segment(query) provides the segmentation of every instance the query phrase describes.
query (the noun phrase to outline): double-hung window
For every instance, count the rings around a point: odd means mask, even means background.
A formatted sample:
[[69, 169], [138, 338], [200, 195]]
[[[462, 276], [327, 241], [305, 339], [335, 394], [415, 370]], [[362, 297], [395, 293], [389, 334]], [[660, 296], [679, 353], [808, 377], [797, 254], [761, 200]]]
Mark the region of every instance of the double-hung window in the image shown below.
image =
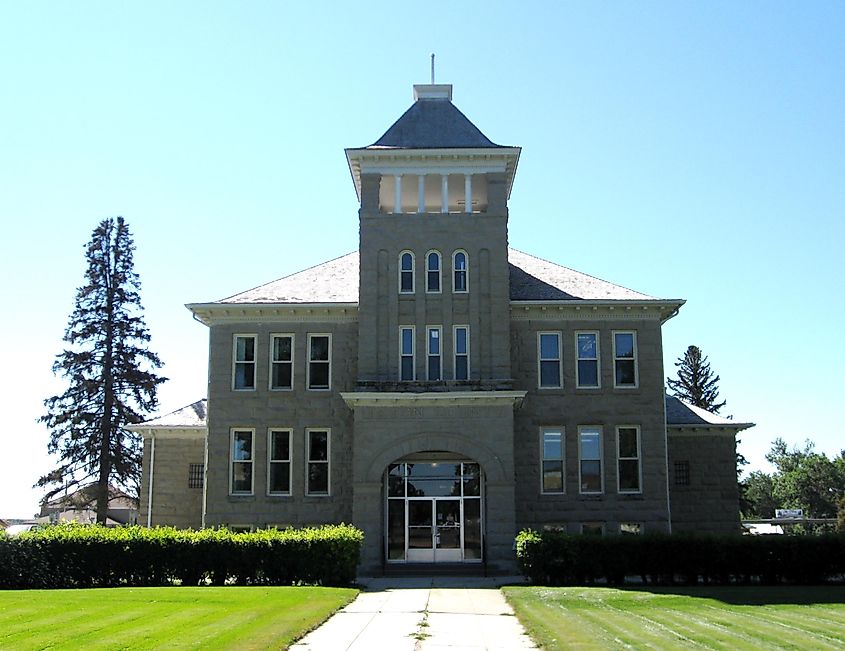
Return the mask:
[[439, 252], [435, 251], [429, 251], [426, 256], [426, 293], [440, 293], [441, 289], [441, 256]]
[[400, 381], [411, 381], [415, 380], [415, 330], [414, 326], [400, 326], [400, 370]]
[[621, 426], [616, 428], [617, 434], [618, 466], [618, 492], [623, 493], [641, 493], [640, 435], [639, 426]]
[[578, 428], [579, 438], [578, 444], [579, 450], [579, 476], [580, 492], [584, 494], [599, 493], [603, 492], [602, 453], [602, 431], [600, 427], [590, 426], [582, 426]]
[[271, 334], [270, 390], [290, 390], [293, 386], [293, 367], [294, 335], [290, 334]]
[[576, 332], [576, 339], [577, 360], [576, 371], [576, 386], [579, 388], [600, 388], [599, 338], [597, 332]]
[[539, 384], [540, 388], [558, 388], [562, 386], [561, 363], [561, 337], [560, 332], [540, 332], [538, 335], [538, 366]]
[[430, 381], [437, 381], [442, 379], [441, 330], [439, 326], [427, 327], [427, 379]]
[[234, 335], [233, 344], [233, 375], [232, 386], [234, 390], [255, 390], [256, 356], [256, 335]]
[[308, 348], [309, 354], [307, 387], [312, 390], [330, 390], [331, 382], [331, 334], [308, 334]]
[[414, 254], [409, 251], [404, 251], [400, 253], [399, 262], [399, 291], [403, 294], [414, 294], [414, 269], [415, 265]]
[[564, 429], [555, 427], [541, 428], [542, 466], [542, 482], [541, 487], [542, 493], [565, 493], [564, 450]]
[[232, 429], [231, 434], [231, 441], [230, 456], [231, 460], [230, 481], [230, 494], [235, 495], [253, 494], [253, 451], [254, 429]]
[[457, 293], [464, 293], [468, 291], [468, 263], [466, 251], [459, 250], [454, 252], [453, 257], [453, 291]]
[[454, 359], [454, 380], [469, 380], [469, 326], [454, 326], [453, 331]]
[[292, 431], [288, 429], [269, 429], [268, 434], [268, 486], [267, 491], [269, 495], [291, 495], [291, 441]]
[[614, 351], [614, 365], [615, 387], [624, 388], [636, 388], [638, 384], [637, 349], [636, 332], [617, 332], [613, 332]]
[[326, 496], [330, 494], [330, 430], [324, 429], [306, 429], [307, 456], [306, 495]]

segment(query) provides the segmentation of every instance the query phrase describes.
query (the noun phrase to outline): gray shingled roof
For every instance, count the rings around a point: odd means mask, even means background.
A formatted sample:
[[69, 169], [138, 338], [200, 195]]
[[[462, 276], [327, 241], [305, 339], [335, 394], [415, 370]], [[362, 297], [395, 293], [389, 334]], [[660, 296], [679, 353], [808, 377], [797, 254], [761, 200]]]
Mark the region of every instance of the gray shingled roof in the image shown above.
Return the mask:
[[188, 428], [200, 428], [206, 426], [207, 403], [207, 399], [202, 399], [187, 406], [172, 412], [144, 422], [134, 428], [140, 427], [153, 429], [158, 428], [166, 429], [171, 428], [175, 429]]
[[666, 414], [667, 426], [713, 426], [734, 427], [739, 430], [753, 427], [753, 423], [744, 423], [735, 421], [692, 405], [676, 397], [667, 394], [665, 398], [666, 402]]
[[[572, 300], [654, 300], [658, 299], [533, 256], [509, 247], [508, 252], [510, 271], [510, 299], [516, 301]], [[215, 302], [223, 304], [280, 304], [325, 303], [358, 303], [359, 257], [356, 251], [330, 261]]]
[[447, 148], [496, 148], [501, 147], [488, 139], [464, 114], [447, 99], [420, 99], [413, 104], [379, 139], [367, 148], [432, 149]]

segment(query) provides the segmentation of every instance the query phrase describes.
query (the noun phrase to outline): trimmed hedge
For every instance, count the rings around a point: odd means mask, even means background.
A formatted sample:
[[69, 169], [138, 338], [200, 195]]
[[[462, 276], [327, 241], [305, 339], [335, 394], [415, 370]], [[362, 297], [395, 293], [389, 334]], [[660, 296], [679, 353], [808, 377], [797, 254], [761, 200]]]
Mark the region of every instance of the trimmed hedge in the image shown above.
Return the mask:
[[146, 528], [137, 526], [110, 528], [69, 523], [25, 533], [15, 538], [0, 537], [0, 588], [74, 588], [128, 586], [157, 586], [178, 583], [185, 585], [211, 584], [268, 585], [286, 585], [301, 583], [338, 586], [354, 582], [364, 534], [357, 528], [345, 524], [302, 529], [264, 530], [248, 533], [234, 533], [225, 529], [181, 530], [168, 527]]
[[622, 584], [629, 580], [651, 584], [681, 584], [780, 583], [816, 584], [845, 578], [845, 535], [794, 536], [774, 535], [747, 536], [733, 535], [626, 535], [598, 537], [526, 530], [519, 533], [516, 539], [517, 558], [522, 571], [533, 583], [543, 585], [579, 585], [597, 583]]

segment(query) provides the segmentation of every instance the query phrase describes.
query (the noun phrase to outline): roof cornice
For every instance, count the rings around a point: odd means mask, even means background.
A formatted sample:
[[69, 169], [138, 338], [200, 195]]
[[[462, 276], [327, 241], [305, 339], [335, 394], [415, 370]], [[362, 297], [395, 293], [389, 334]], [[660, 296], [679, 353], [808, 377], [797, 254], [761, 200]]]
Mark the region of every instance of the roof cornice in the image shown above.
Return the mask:
[[355, 409], [359, 407], [419, 407], [423, 406], [436, 407], [513, 405], [516, 409], [520, 407], [527, 393], [526, 391], [448, 391], [446, 392], [425, 392], [421, 393], [403, 392], [342, 392], [340, 395], [350, 408]]
[[511, 300], [511, 319], [515, 321], [532, 320], [555, 320], [564, 317], [568, 319], [629, 319], [648, 320], [659, 319], [662, 323], [676, 315], [681, 306], [685, 304], [685, 300], [677, 299], [630, 300], [589, 300], [573, 299], [571, 300], [557, 300], [533, 301]]
[[340, 303], [200, 303], [186, 304], [186, 308], [192, 312], [195, 319], [208, 326], [223, 323], [272, 320], [282, 322], [333, 322], [356, 321], [358, 316], [358, 303]]
[[207, 434], [207, 426], [173, 426], [169, 427], [165, 426], [145, 426], [140, 424], [126, 427], [126, 429], [139, 433], [144, 438], [193, 438], [202, 437]]
[[667, 434], [674, 436], [681, 436], [692, 437], [702, 435], [729, 435], [734, 436], [739, 432], [756, 426], [755, 423], [745, 422], [747, 423], [735, 423], [727, 424], [723, 423], [713, 424], [675, 424], [667, 423]]

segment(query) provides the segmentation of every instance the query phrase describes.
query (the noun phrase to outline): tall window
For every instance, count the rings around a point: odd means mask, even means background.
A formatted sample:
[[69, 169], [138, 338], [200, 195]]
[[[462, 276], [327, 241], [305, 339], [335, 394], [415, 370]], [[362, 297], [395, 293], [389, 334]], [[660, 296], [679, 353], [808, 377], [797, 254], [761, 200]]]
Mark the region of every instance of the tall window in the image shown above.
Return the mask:
[[542, 493], [565, 493], [564, 472], [564, 430], [560, 428], [542, 428], [541, 433], [542, 457]]
[[453, 292], [468, 292], [468, 271], [467, 256], [466, 252], [460, 250], [453, 253]]
[[538, 348], [539, 386], [542, 388], [557, 388], [561, 387], [561, 359], [560, 332], [540, 332], [538, 335]]
[[602, 436], [601, 428], [595, 427], [579, 427], [579, 459], [580, 493], [601, 493], [603, 489], [601, 440]]
[[441, 336], [441, 327], [427, 327], [427, 379], [430, 381], [442, 380]]
[[414, 293], [414, 254], [409, 251], [404, 251], [400, 254], [399, 277], [399, 287], [400, 293]]
[[441, 255], [436, 251], [429, 251], [426, 256], [426, 292], [431, 293], [439, 293], [441, 290]]
[[576, 375], [576, 383], [578, 388], [596, 388], [600, 387], [600, 372], [599, 353], [598, 332], [577, 332], [576, 337], [577, 358]]
[[620, 493], [641, 493], [641, 485], [640, 444], [639, 428], [634, 426], [617, 427], [618, 471], [618, 489]]
[[256, 335], [235, 335], [233, 342], [233, 389], [238, 390], [255, 390], [256, 351]]
[[273, 334], [271, 337], [271, 353], [270, 386], [270, 390], [288, 390], [292, 389], [293, 383], [293, 364], [294, 336], [291, 334]]
[[308, 388], [314, 390], [326, 390], [330, 389], [331, 342], [331, 335], [327, 334], [308, 334], [309, 361], [308, 366]]
[[232, 429], [231, 434], [231, 449], [230, 453], [231, 467], [230, 493], [234, 495], [239, 494], [253, 494], [253, 446], [254, 430]]
[[400, 326], [400, 381], [415, 381], [415, 330], [414, 326]]
[[453, 332], [454, 334], [454, 380], [469, 380], [469, 326], [454, 326]]
[[306, 495], [329, 495], [330, 491], [330, 430], [307, 429], [306, 433], [307, 445], [307, 466]]
[[634, 388], [638, 386], [637, 349], [635, 332], [613, 332], [614, 350], [614, 362], [615, 386], [625, 388]]
[[269, 429], [268, 434], [268, 470], [267, 474], [268, 482], [267, 491], [269, 495], [290, 495], [291, 491], [291, 441], [292, 429]]

